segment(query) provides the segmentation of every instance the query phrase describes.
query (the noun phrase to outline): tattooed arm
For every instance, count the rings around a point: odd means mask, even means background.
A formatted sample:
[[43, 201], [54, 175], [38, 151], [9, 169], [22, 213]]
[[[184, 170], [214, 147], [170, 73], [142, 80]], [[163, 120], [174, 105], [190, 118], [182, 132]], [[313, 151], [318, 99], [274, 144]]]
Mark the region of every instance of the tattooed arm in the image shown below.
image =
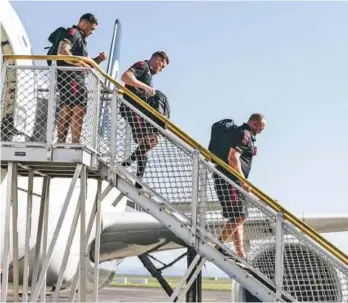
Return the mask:
[[[66, 56], [72, 56], [71, 50], [72, 48], [71, 41], [70, 41], [67, 39], [63, 39], [60, 43], [58, 49], [57, 55]], [[72, 61], [64, 61], [72, 65], [85, 67], [90, 67], [87, 63], [80, 61], [74, 60]]]

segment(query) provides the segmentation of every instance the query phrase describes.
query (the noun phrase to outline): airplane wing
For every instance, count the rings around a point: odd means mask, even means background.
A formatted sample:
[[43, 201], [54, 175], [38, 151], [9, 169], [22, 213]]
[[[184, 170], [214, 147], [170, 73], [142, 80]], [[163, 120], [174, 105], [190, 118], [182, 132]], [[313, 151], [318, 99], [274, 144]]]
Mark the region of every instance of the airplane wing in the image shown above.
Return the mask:
[[[101, 238], [101, 243], [100, 260], [104, 261], [138, 255], [144, 253], [174, 249], [183, 247], [181, 241], [162, 224], [150, 215], [144, 212], [131, 212], [115, 213], [110, 209], [110, 213], [104, 208], [103, 219], [103, 230]], [[322, 233], [343, 232], [348, 231], [348, 214], [297, 214], [297, 216], [313, 228]], [[260, 218], [255, 219], [251, 218], [245, 222], [244, 233], [245, 240], [250, 240], [263, 238], [267, 238], [275, 234], [276, 227], [276, 223]], [[216, 228], [218, 220], [221, 224], [221, 231], [225, 222], [221, 216], [219, 211], [215, 209], [213, 219], [206, 220], [206, 224], [212, 223]], [[93, 256], [94, 247], [91, 251], [91, 256], [93, 260]]]
[[297, 215], [300, 219], [320, 233], [343, 232], [348, 231], [348, 213], [338, 214], [307, 214]]

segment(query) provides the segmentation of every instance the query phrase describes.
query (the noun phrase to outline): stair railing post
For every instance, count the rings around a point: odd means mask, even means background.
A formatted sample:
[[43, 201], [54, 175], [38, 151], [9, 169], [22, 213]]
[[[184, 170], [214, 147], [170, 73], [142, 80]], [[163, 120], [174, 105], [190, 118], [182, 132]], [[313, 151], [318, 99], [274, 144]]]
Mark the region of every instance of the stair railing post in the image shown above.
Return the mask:
[[278, 213], [276, 220], [276, 238], [275, 265], [275, 273], [276, 295], [276, 300], [277, 302], [281, 302], [282, 293], [283, 279], [283, 271], [284, 267], [283, 265], [284, 243], [284, 220], [283, 215], [282, 213]]

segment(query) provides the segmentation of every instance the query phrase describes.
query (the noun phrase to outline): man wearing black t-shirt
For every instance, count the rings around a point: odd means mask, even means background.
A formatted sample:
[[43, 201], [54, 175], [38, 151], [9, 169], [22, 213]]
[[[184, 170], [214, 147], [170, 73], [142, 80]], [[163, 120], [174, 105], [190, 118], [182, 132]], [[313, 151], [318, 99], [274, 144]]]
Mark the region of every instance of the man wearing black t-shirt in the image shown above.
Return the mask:
[[[252, 114], [247, 122], [230, 130], [230, 132], [227, 137], [229, 148], [222, 160], [229, 165], [241, 175], [248, 179], [252, 164], [252, 159], [257, 150], [254, 144], [256, 135], [261, 133], [265, 129], [266, 122], [262, 114]], [[215, 190], [223, 210], [223, 217], [227, 218], [228, 220], [219, 239], [222, 243], [229, 242], [231, 238], [234, 240], [238, 256], [245, 258], [243, 242], [243, 224], [246, 219], [246, 212], [244, 203], [245, 195], [239, 191], [233, 186], [228, 183], [215, 173], [213, 174]], [[241, 182], [234, 176], [218, 165], [217, 169], [223, 173], [233, 181], [238, 184], [248, 192], [250, 191], [249, 186], [243, 182]], [[224, 250], [220, 247], [216, 246], [217, 249], [224, 254], [226, 254]]]
[[[122, 75], [121, 80], [125, 82], [125, 87], [131, 91], [140, 98], [145, 101], [150, 97], [154, 96], [156, 92], [152, 87], [152, 77], [163, 70], [169, 63], [169, 59], [165, 52], [161, 51], [158, 51], [153, 54], [149, 60], [139, 61], [134, 64]], [[147, 154], [149, 150], [155, 147], [158, 143], [157, 134], [151, 132], [146, 125], [146, 121], [127, 106], [122, 103], [120, 110], [122, 117], [126, 119], [130, 125], [132, 132], [134, 141], [139, 145], [129, 158], [122, 163], [123, 166], [130, 166], [133, 161], [137, 160], [137, 177], [142, 178], [144, 175], [147, 162]], [[145, 110], [134, 100], [125, 94], [124, 99], [141, 111]], [[140, 184], [136, 183], [136, 188], [141, 188]]]
[[[71, 124], [71, 129], [72, 143], [79, 143], [83, 122], [87, 109], [87, 103], [88, 99], [87, 92], [87, 88], [85, 84], [85, 72], [81, 71], [64, 70], [58, 69], [57, 76], [57, 84], [60, 97], [60, 111], [58, 123], [58, 143], [65, 143], [70, 124]], [[98, 24], [96, 17], [92, 14], [88, 13], [81, 16], [78, 24], [68, 28], [59, 45], [57, 55], [70, 55], [88, 57], [87, 45], [86, 38], [93, 34]], [[57, 66], [66, 67], [76, 66], [85, 67], [91, 67], [83, 61], [65, 61], [61, 60], [57, 62]], [[101, 52], [94, 60], [98, 64], [105, 60], [107, 56], [105, 52]]]

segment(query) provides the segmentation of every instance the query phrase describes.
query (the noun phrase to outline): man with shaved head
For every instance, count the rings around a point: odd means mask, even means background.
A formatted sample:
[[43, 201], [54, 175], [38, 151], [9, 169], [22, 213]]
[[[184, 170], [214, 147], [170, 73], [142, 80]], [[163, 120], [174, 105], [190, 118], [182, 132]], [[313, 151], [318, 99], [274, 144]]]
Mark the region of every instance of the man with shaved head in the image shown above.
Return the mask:
[[[264, 115], [257, 113], [251, 115], [247, 123], [237, 126], [231, 127], [224, 139], [224, 143], [227, 147], [221, 159], [244, 177], [248, 179], [252, 164], [252, 159], [256, 154], [257, 149], [254, 144], [256, 140], [255, 137], [264, 130], [266, 123]], [[243, 242], [243, 225], [246, 219], [245, 200], [245, 195], [239, 191], [233, 186], [228, 183], [214, 172], [213, 176], [215, 189], [223, 210], [223, 217], [228, 219], [220, 236], [219, 240], [223, 243], [229, 242], [232, 238], [234, 242], [238, 256], [245, 259], [245, 254]], [[235, 176], [225, 170], [221, 166], [217, 165], [217, 169], [243, 188], [249, 193], [250, 190], [249, 186], [243, 182], [239, 181]], [[223, 255], [228, 255], [221, 247], [215, 246]]]

